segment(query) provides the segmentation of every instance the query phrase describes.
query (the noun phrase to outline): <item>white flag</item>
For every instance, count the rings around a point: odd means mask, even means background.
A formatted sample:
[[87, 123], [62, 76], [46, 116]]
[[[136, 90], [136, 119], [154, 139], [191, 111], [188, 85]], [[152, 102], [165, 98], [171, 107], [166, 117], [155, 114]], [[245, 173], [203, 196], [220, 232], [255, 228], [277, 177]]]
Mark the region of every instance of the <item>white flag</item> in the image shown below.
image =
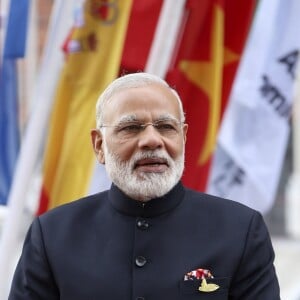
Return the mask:
[[209, 193], [231, 199], [243, 203], [264, 213], [271, 208], [276, 194], [287, 144], [290, 130], [290, 118], [294, 80], [300, 45], [300, 0], [263, 0], [260, 1], [230, 97], [228, 106], [221, 127], [218, 139], [218, 145], [212, 166], [208, 189]]

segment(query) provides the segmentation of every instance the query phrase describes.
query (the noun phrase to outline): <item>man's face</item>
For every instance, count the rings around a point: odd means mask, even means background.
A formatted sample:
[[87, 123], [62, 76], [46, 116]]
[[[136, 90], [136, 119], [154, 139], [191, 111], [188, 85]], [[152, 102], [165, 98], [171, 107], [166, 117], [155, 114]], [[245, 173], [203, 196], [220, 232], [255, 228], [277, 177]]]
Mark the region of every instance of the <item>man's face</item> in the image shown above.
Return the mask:
[[[105, 135], [96, 130], [92, 132], [93, 143], [99, 162], [105, 163], [108, 174], [114, 183], [126, 194], [137, 200], [146, 200], [166, 194], [181, 178], [184, 166], [184, 147], [186, 138], [187, 124], [180, 124], [180, 113], [177, 98], [170, 89], [159, 84], [152, 84], [144, 87], [125, 89], [114, 95], [105, 108], [104, 123]], [[156, 128], [149, 123], [157, 124]]]

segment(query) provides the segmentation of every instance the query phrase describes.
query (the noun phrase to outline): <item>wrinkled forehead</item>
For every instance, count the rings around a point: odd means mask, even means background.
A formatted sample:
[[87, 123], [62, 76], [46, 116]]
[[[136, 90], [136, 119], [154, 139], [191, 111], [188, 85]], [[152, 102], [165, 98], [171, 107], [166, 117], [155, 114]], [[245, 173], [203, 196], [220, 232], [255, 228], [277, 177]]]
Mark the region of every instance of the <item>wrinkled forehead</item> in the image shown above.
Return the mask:
[[107, 102], [104, 109], [104, 118], [105, 122], [112, 119], [116, 121], [122, 118], [129, 118], [144, 119], [142, 118], [154, 119], [166, 117], [173, 118], [180, 120], [180, 111], [179, 102], [174, 92], [168, 87], [157, 83], [135, 87], [125, 88], [115, 93]]

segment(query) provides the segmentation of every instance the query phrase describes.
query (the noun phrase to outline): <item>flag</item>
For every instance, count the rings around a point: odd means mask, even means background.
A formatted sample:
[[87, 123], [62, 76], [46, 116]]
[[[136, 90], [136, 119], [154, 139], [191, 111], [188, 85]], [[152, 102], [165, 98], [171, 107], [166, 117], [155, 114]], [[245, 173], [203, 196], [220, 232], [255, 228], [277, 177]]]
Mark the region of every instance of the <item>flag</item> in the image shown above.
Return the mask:
[[[179, 0], [175, 2], [172, 0], [135, 0], [133, 3], [125, 41], [120, 70], [120, 74], [142, 71], [149, 72], [161, 77], [164, 77], [172, 54], [178, 29], [181, 22], [183, 8], [186, 0]], [[157, 70], [162, 68], [163, 65], [163, 71]], [[156, 65], [160, 65], [159, 69]]]
[[0, 111], [0, 204], [6, 204], [13, 176], [18, 154], [20, 141], [19, 120], [18, 97], [18, 79], [16, 59], [25, 56], [26, 37], [26, 33], [28, 18], [29, 4], [29, 0], [13, 0], [10, 2], [8, 20], [6, 30], [2, 63], [0, 67], [0, 100], [1, 104]]
[[120, 69], [120, 74], [127, 73], [133, 73], [139, 71], [144, 71], [147, 62], [154, 37], [158, 21], [164, 0], [133, 0], [132, 6], [123, 50]]
[[165, 79], [180, 93], [189, 126], [187, 137], [185, 170], [183, 178], [185, 185], [197, 190], [205, 190], [212, 156], [215, 146], [216, 137], [222, 115], [244, 44], [254, 9], [254, 1], [221, 0], [207, 1], [188, 0], [186, 4], [184, 16], [182, 21], [181, 30], [178, 35], [177, 44], [174, 49], [173, 56]]
[[25, 129], [10, 191], [7, 206], [6, 215], [1, 232], [0, 251], [0, 299], [7, 299], [8, 291], [12, 277], [16, 262], [19, 256], [23, 242], [24, 235], [29, 225], [28, 220], [28, 215], [24, 218], [25, 213], [28, 212], [28, 197], [29, 191], [37, 180], [35, 171], [39, 165], [41, 149], [43, 144], [50, 110], [52, 106], [52, 92], [56, 84], [56, 80], [60, 67], [62, 59], [62, 52], [59, 48], [63, 41], [72, 22], [72, 14], [71, 10], [74, 4], [71, 1], [58, 0], [53, 3], [47, 35], [47, 39], [42, 56], [41, 63], [32, 96], [32, 101], [34, 105]]
[[87, 0], [77, 7], [74, 13], [75, 21], [71, 32], [64, 46], [66, 54], [66, 62], [60, 78], [50, 122], [50, 131], [46, 149], [43, 172], [43, 180], [40, 205], [37, 213], [42, 213], [48, 209], [75, 199], [85, 195], [89, 186], [94, 160], [94, 155], [91, 144], [89, 134], [90, 129], [94, 127], [95, 104], [100, 93], [118, 74], [123, 46], [132, 1], [116, 1], [108, 4], [104, 1]]
[[30, 0], [11, 0], [10, 2], [9, 15], [6, 33], [4, 49], [4, 57], [19, 58], [24, 57], [26, 45], [26, 40], [28, 19]]
[[300, 2], [296, 0], [262, 0], [259, 4], [252, 28], [230, 97], [230, 102], [224, 117], [218, 139], [218, 147], [214, 159], [208, 192], [241, 202], [264, 213], [270, 209], [275, 198], [290, 130], [290, 115], [292, 103], [292, 94], [295, 77], [295, 70], [298, 60], [300, 41], [298, 37], [300, 33]]
[[0, 180], [0, 204], [6, 204], [14, 172], [14, 170], [18, 155], [20, 139], [19, 126], [18, 112], [17, 77], [16, 65], [14, 59], [5, 58], [3, 61], [0, 72], [0, 100], [1, 104], [0, 111]]
[[292, 136], [292, 172], [289, 177], [287, 183], [285, 193], [285, 204], [284, 208], [285, 222], [285, 229], [288, 236], [294, 239], [299, 239], [300, 237], [299, 215], [300, 209], [300, 203], [299, 199], [300, 191], [300, 67], [299, 62], [297, 67], [293, 99], [292, 116], [292, 128], [293, 128], [291, 136]]

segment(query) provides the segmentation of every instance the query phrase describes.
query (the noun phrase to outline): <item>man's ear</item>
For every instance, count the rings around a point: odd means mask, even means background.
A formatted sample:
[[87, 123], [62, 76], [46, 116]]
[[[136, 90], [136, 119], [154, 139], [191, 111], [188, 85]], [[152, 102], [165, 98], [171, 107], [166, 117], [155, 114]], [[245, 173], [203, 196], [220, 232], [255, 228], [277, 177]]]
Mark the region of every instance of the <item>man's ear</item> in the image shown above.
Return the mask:
[[186, 124], [183, 124], [183, 133], [184, 145], [186, 143], [187, 135], [188, 128], [188, 124], [184, 123]]
[[91, 132], [91, 138], [94, 151], [96, 155], [97, 159], [101, 164], [105, 164], [105, 160], [103, 148], [103, 136], [100, 130], [96, 129], [92, 129]]

